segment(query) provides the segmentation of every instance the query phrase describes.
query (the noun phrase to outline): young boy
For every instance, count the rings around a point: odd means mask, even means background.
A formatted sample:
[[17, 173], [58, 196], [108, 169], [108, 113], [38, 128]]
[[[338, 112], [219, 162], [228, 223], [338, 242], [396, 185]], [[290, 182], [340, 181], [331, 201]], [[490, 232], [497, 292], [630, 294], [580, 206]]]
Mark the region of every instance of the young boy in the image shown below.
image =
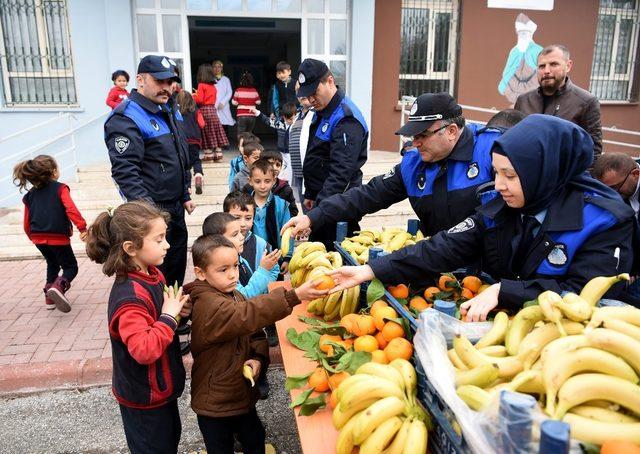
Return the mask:
[[295, 84], [291, 76], [291, 65], [285, 61], [279, 61], [276, 66], [276, 78], [278, 79], [271, 89], [270, 106], [272, 116], [277, 119], [280, 119], [282, 114], [281, 107], [286, 103], [292, 103], [296, 105], [297, 101], [295, 89]]
[[244, 166], [235, 176], [231, 189], [233, 191], [241, 190], [248, 183], [249, 177], [249, 169], [252, 164], [259, 159], [263, 148], [259, 143], [253, 142], [243, 144], [243, 154], [242, 154]]
[[289, 202], [289, 208], [291, 217], [298, 216], [298, 210], [293, 190], [287, 180], [281, 179], [278, 177], [283, 166], [283, 155], [278, 151], [270, 150], [266, 150], [261, 153], [261, 158], [266, 159], [273, 165], [275, 174], [275, 182], [272, 190], [273, 194]]
[[238, 134], [238, 143], [239, 155], [233, 158], [230, 162], [229, 185], [229, 190], [232, 191], [233, 183], [236, 174], [240, 172], [241, 169], [245, 167], [243, 156], [243, 145], [246, 143], [253, 142], [260, 143], [260, 139], [252, 133], [248, 132], [243, 132]]
[[255, 409], [258, 392], [243, 376], [244, 366], [250, 366], [254, 378], [268, 368], [269, 354], [262, 328], [289, 315], [294, 307], [302, 300], [312, 300], [323, 296], [328, 292], [316, 290], [313, 286], [319, 281], [307, 283], [294, 290], [276, 289], [268, 294], [248, 300], [236, 290], [238, 279], [238, 256], [236, 248], [224, 237], [217, 235], [203, 235], [194, 242], [192, 252], [196, 280], [184, 286], [185, 292], [189, 294], [194, 306], [192, 312], [192, 350], [194, 361], [192, 369], [191, 396], [191, 406], [197, 417], [207, 450], [211, 453], [233, 452], [235, 434], [246, 453], [264, 453], [265, 431]]
[[285, 103], [280, 109], [280, 113], [283, 119], [268, 117], [256, 109], [254, 109], [255, 115], [266, 125], [271, 128], [276, 130], [277, 136], [277, 149], [282, 154], [284, 163], [282, 177], [289, 182], [292, 180], [291, 165], [291, 161], [289, 151], [289, 131], [291, 126], [294, 122], [297, 114], [295, 103]]

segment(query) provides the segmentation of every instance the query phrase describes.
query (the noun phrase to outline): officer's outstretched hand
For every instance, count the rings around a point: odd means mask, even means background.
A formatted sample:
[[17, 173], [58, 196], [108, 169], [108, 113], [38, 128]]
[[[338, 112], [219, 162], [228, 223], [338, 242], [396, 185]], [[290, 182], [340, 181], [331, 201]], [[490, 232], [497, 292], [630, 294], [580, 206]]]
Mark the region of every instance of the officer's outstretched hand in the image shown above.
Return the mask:
[[290, 219], [282, 228], [280, 234], [282, 235], [285, 230], [289, 227], [293, 228], [292, 232], [292, 236], [298, 239], [306, 239], [310, 232], [311, 227], [311, 223], [310, 218], [306, 215], [299, 215]]
[[195, 209], [196, 208], [196, 204], [193, 200], [189, 200], [183, 204], [184, 209], [186, 210], [189, 215], [191, 215]]
[[375, 277], [373, 271], [369, 265], [364, 265], [360, 266], [344, 266], [335, 270], [327, 272], [326, 274], [332, 277], [336, 285], [329, 293], [335, 293], [339, 291], [351, 288], [366, 281], [371, 280]]
[[462, 317], [466, 316], [466, 321], [471, 322], [486, 321], [488, 313], [498, 305], [498, 299], [500, 288], [500, 284], [498, 283], [492, 285], [477, 296], [461, 304], [460, 311]]

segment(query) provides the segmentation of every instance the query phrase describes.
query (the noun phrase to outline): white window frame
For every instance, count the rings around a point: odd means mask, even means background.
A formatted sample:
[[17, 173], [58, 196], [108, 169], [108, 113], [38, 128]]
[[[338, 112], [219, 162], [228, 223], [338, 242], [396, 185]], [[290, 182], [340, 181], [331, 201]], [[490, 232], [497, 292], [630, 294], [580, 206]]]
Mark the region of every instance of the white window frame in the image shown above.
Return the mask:
[[[50, 0], [35, 0], [35, 15], [38, 38], [38, 49], [40, 57], [41, 71], [10, 71], [5, 57], [0, 60], [0, 68], [2, 75], [3, 90], [2, 107], [19, 109], [24, 108], [71, 108], [79, 106], [78, 97], [75, 81], [74, 66], [70, 26], [68, 14], [69, 3], [65, 0], [65, 17], [60, 20], [66, 22], [66, 38], [69, 45], [71, 64], [69, 69], [52, 69], [49, 60], [53, 57], [49, 54], [48, 29], [44, 15], [44, 5]], [[14, 94], [11, 90], [10, 79], [16, 77], [59, 78], [71, 78], [74, 90], [76, 101], [67, 103], [33, 103], [13, 101]], [[3, 40], [4, 32], [1, 21], [0, 23], [0, 55], [7, 55]]]

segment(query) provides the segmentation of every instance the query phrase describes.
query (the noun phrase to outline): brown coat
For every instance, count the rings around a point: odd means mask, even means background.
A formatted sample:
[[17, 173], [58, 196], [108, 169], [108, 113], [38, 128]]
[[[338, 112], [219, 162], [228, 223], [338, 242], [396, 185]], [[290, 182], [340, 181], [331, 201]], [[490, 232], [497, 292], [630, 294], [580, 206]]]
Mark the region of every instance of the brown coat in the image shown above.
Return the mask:
[[254, 406], [257, 399], [257, 387], [252, 389], [249, 382], [243, 377], [243, 364], [248, 359], [260, 360], [262, 368], [267, 368], [269, 360], [269, 351], [267, 342], [262, 328], [284, 318], [291, 313], [293, 307], [300, 303], [294, 291], [286, 291], [280, 287], [267, 295], [263, 295], [247, 300], [237, 290], [231, 294], [223, 293], [212, 287], [205, 281], [197, 280], [184, 286], [185, 292], [189, 294], [193, 303], [191, 349], [194, 360], [192, 369], [191, 398], [191, 406], [196, 414], [211, 417], [225, 417], [248, 413]]
[[572, 122], [586, 130], [594, 141], [594, 161], [602, 152], [602, 136], [600, 106], [597, 98], [589, 92], [573, 84], [567, 76], [565, 84], [552, 95], [553, 99], [544, 109], [543, 95], [540, 88], [524, 93], [517, 98], [514, 108], [527, 115], [535, 113], [553, 115]]

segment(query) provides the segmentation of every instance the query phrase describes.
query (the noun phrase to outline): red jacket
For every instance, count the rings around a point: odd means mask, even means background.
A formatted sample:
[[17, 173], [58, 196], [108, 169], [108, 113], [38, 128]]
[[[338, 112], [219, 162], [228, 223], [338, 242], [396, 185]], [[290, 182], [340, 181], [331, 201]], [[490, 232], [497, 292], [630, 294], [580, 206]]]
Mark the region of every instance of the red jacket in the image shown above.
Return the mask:
[[199, 106], [206, 105], [216, 105], [217, 91], [215, 84], [199, 83], [197, 87], [197, 93], [192, 97]]
[[121, 89], [117, 86], [113, 86], [109, 92], [105, 103], [113, 109], [124, 100], [129, 97], [129, 92], [125, 89]]

